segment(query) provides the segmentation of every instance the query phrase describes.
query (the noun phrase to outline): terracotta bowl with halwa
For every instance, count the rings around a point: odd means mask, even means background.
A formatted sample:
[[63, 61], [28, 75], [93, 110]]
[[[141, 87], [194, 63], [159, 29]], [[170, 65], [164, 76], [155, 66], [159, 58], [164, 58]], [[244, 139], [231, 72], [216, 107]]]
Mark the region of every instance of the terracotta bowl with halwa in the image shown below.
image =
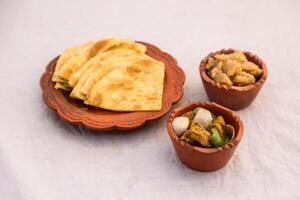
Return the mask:
[[231, 49], [222, 49], [222, 50], [211, 53], [202, 60], [199, 67], [200, 75], [206, 92], [209, 98], [213, 101], [234, 110], [240, 110], [249, 106], [253, 101], [261, 89], [267, 77], [268, 72], [265, 63], [256, 55], [250, 52]]

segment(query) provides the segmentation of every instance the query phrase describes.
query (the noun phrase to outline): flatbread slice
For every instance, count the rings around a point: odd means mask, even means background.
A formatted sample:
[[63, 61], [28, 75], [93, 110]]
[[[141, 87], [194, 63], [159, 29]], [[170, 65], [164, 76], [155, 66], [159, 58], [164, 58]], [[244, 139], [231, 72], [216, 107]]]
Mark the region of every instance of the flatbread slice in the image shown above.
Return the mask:
[[69, 81], [70, 77], [81, 68], [83, 67], [85, 63], [93, 57], [106, 51], [122, 48], [134, 49], [134, 50], [142, 52], [142, 53], [146, 51], [146, 47], [143, 45], [133, 42], [135, 41], [124, 39], [119, 39], [109, 38], [107, 39], [99, 40], [95, 42], [94, 42], [90, 45], [88, 45], [84, 48], [79, 49], [77, 53], [65, 60], [58, 70], [57, 75], [59, 78], [64, 80]]
[[[148, 56], [144, 54], [132, 53], [131, 52], [129, 56], [126, 56], [126, 54], [122, 54], [125, 56], [120, 56], [119, 52], [118, 54], [113, 54], [112, 53], [110, 57], [102, 58], [95, 58], [98, 57], [102, 57], [100, 56], [93, 57], [93, 66], [90, 67], [83, 75], [79, 80], [75, 87], [73, 89], [70, 95], [71, 97], [76, 98], [83, 100], [85, 100], [86, 95], [93, 86], [96, 83], [100, 80], [107, 74], [111, 71], [118, 67], [123, 66], [129, 65], [133, 63], [148, 57]], [[113, 50], [115, 51], [119, 51], [128, 52], [128, 50]], [[112, 52], [114, 51], [110, 51], [108, 52]]]
[[62, 53], [57, 61], [54, 73], [52, 77], [52, 81], [56, 82], [55, 86], [56, 90], [58, 88], [69, 91], [70, 89], [64, 86], [67, 81], [59, 76], [59, 72], [60, 70], [67, 60], [68, 60], [73, 56], [77, 54], [84, 49], [88, 48], [93, 45], [93, 42], [88, 42], [83, 44], [68, 48]]
[[56, 89], [61, 89], [66, 91], [70, 91], [73, 89], [63, 83], [59, 82], [57, 82], [54, 87]]
[[146, 58], [131, 65], [123, 66], [117, 68], [110, 72], [94, 85], [86, 97], [85, 103], [91, 105], [108, 110], [119, 111], [160, 111], [162, 106], [162, 101], [164, 77], [164, 69], [165, 71], [164, 63]]
[[89, 70], [91, 67], [99, 65], [100, 62], [103, 61], [108, 61], [112, 62], [120, 58], [127, 57], [129, 57], [135, 54], [141, 54], [139, 51], [128, 49], [121, 48], [121, 49], [112, 50], [104, 52], [95, 56], [85, 63], [82, 68], [81, 68], [71, 76], [69, 82], [68, 80], [68, 84], [72, 87], [74, 87], [85, 72]]

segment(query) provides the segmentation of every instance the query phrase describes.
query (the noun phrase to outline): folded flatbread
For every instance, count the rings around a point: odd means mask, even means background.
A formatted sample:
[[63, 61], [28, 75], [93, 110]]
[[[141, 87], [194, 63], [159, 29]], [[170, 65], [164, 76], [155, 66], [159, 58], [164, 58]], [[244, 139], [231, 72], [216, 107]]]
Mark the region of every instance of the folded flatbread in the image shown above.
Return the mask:
[[133, 63], [148, 57], [147, 55], [134, 52], [130, 50], [113, 50], [97, 56], [93, 58], [87, 63], [88, 67], [85, 66], [81, 69], [86, 68], [75, 87], [73, 89], [70, 95], [71, 97], [80, 99], [85, 101], [85, 97], [95, 83], [102, 79], [108, 73], [118, 67], [125, 66], [129, 65]]
[[138, 52], [143, 53], [146, 51], [146, 47], [131, 40], [123, 39], [119, 39], [109, 38], [100, 40], [92, 41], [85, 44], [76, 46], [72, 48], [67, 49], [60, 57], [57, 62], [57, 64], [53, 79], [56, 82], [62, 83], [66, 87], [72, 87], [76, 84], [76, 80], [70, 83], [73, 85], [69, 85], [69, 81], [73, 74], [79, 70], [92, 58], [97, 55], [107, 51], [118, 49], [131, 49]]
[[164, 78], [164, 64], [156, 60], [146, 58], [129, 65], [118, 67], [110, 72], [94, 85], [86, 97], [85, 103], [91, 105], [105, 109], [117, 111], [144, 111], [155, 110], [157, 111], [161, 109]]
[[55, 83], [55, 88], [70, 91], [70, 96], [84, 101], [85, 104], [109, 110], [118, 111], [161, 111], [162, 102], [165, 67], [163, 63], [151, 57], [146, 54], [147, 47], [131, 40], [114, 38], [107, 39], [95, 40], [66, 49], [58, 59], [52, 79]]

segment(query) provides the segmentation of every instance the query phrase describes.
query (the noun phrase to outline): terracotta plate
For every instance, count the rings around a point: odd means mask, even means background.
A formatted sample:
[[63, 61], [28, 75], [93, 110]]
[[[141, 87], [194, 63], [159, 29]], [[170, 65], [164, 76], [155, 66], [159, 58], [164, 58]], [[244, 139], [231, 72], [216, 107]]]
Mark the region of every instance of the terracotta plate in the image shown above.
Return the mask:
[[58, 57], [55, 58], [47, 65], [46, 70], [40, 78], [40, 85], [42, 90], [44, 102], [51, 108], [63, 119], [74, 124], [82, 125], [88, 128], [99, 130], [111, 130], [116, 129], [125, 130], [134, 129], [142, 126], [147, 120], [154, 120], [161, 117], [169, 111], [172, 105], [182, 97], [183, 93], [183, 86], [185, 79], [184, 71], [178, 66], [177, 62], [173, 57], [154, 46], [144, 42], [138, 42], [147, 46], [147, 54], [152, 57], [165, 63], [165, 74], [162, 109], [161, 111], [149, 112], [118, 112], [101, 109], [85, 105], [81, 101], [69, 97], [69, 92], [54, 89], [54, 84], [51, 80]]

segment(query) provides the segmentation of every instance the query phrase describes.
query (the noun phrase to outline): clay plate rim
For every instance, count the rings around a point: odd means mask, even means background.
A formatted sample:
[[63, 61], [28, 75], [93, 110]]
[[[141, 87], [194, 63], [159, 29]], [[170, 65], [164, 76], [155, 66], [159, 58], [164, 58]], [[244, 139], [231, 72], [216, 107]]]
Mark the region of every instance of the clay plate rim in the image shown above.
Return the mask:
[[[116, 115], [117, 112], [101, 110], [97, 111], [97, 115], [87, 109], [77, 108], [71, 103], [67, 101], [70, 97], [65, 97], [61, 91], [54, 89], [54, 85], [51, 80], [52, 76], [58, 56], [56, 57], [47, 65], [46, 70], [42, 75], [40, 79], [40, 88], [41, 86], [43, 100], [47, 106], [57, 112], [58, 116], [64, 120], [73, 124], [82, 125], [90, 129], [106, 131], [104, 130], [112, 130], [116, 129], [121, 130], [130, 130], [138, 128], [144, 125], [147, 121], [151, 121], [159, 118], [166, 114], [171, 108], [172, 104], [178, 101], [183, 95], [184, 90], [183, 87], [185, 80], [185, 75], [182, 69], [178, 65], [177, 60], [167, 53], [162, 51], [157, 47], [146, 42], [136, 41], [147, 46], [147, 54], [165, 63], [165, 78], [163, 98], [162, 110], [153, 112], [133, 112], [127, 113], [126, 119], [120, 120], [119, 118], [125, 113], [120, 113], [120, 115]], [[98, 117], [104, 117], [100, 113], [112, 113], [110, 114], [105, 114], [105, 120], [107, 121], [99, 121]], [[167, 79], [168, 74], [173, 76]], [[174, 84], [174, 87], [173, 87], [169, 84]]]
[[235, 49], [231, 48], [228, 49], [222, 49], [218, 51], [209, 53], [201, 62], [199, 66], [199, 70], [201, 78], [206, 82], [222, 90], [233, 91], [248, 91], [260, 86], [260, 85], [264, 84], [264, 83], [267, 78], [268, 73], [267, 68], [263, 60], [256, 55], [248, 51], [243, 51], [243, 52], [247, 58], [247, 59], [256, 64], [264, 71], [258, 81], [253, 84], [245, 86], [233, 86], [230, 88], [225, 87], [225, 86], [220, 84], [213, 80], [207, 75], [205, 67], [209, 57], [211, 57], [217, 54], [223, 53], [226, 54], [234, 52]]
[[[244, 126], [243, 123], [237, 114], [233, 111], [225, 107], [213, 102], [190, 102], [186, 104], [173, 110], [169, 116], [167, 122], [167, 127], [168, 133], [172, 140], [191, 151], [193, 150], [198, 152], [201, 153], [207, 154], [219, 152], [228, 150], [239, 144], [242, 138], [244, 130]], [[213, 107], [217, 110], [222, 110], [230, 114], [235, 122], [238, 124], [239, 130], [236, 134], [235, 138], [232, 141], [221, 147], [207, 148], [193, 146], [185, 142], [180, 140], [175, 133], [173, 129], [172, 123], [175, 117], [179, 116], [179, 113], [183, 113], [188, 111], [198, 106], [203, 107], [207, 106], [208, 105], [212, 107]]]

